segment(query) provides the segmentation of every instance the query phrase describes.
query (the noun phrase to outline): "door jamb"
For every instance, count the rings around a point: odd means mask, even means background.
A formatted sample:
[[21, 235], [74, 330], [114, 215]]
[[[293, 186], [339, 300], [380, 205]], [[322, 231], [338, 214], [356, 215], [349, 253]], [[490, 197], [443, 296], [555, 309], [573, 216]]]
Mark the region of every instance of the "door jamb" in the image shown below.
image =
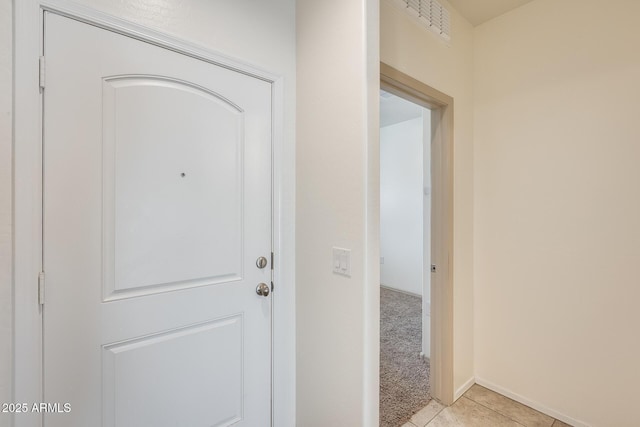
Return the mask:
[[453, 369], [454, 352], [453, 341], [453, 114], [454, 102], [453, 98], [417, 80], [382, 62], [380, 62], [380, 83], [382, 89], [415, 103], [431, 109], [432, 179], [431, 258], [437, 269], [436, 273], [432, 273], [431, 290], [431, 353], [430, 357], [431, 375], [431, 396], [446, 405], [452, 404], [454, 400]]
[[[42, 308], [38, 303], [38, 275], [42, 269], [42, 93], [39, 87], [38, 57], [42, 55], [44, 39], [43, 28], [44, 11], [52, 12], [140, 40], [266, 81], [272, 85], [272, 248], [274, 252], [274, 280], [277, 291], [273, 292], [272, 309], [272, 425], [293, 425], [295, 421], [295, 300], [293, 281], [295, 274], [295, 231], [290, 224], [295, 216], [294, 183], [282, 178], [293, 175], [295, 168], [289, 140], [285, 142], [284, 121], [284, 78], [242, 61], [90, 8], [63, 0], [23, 0], [14, 3], [13, 132], [13, 156], [14, 163], [13, 186], [13, 343], [12, 396], [14, 402], [43, 402], [42, 339]], [[43, 422], [42, 414], [26, 413], [11, 418], [10, 424], [17, 427], [40, 426]]]

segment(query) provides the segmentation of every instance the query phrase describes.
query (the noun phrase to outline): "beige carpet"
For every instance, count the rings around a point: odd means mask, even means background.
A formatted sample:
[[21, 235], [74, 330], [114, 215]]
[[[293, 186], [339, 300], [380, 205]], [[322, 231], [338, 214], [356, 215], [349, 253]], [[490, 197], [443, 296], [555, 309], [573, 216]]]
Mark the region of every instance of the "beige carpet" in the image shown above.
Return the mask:
[[421, 298], [381, 287], [380, 362], [380, 427], [398, 427], [408, 421], [413, 414], [423, 408], [430, 401], [429, 390], [429, 360], [420, 357], [421, 345]]

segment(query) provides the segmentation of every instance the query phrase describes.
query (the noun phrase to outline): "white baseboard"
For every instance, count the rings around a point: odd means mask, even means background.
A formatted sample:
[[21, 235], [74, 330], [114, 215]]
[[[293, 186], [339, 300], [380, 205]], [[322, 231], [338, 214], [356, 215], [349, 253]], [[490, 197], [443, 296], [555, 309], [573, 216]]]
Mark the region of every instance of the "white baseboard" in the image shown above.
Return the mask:
[[572, 418], [557, 411], [549, 408], [544, 405], [527, 398], [486, 380], [480, 378], [476, 378], [476, 383], [482, 386], [532, 408], [536, 410], [575, 427], [591, 427], [589, 424]]
[[388, 285], [382, 284], [380, 284], [381, 287], [386, 289], [401, 293], [422, 298], [422, 295], [420, 294], [415, 293], [399, 289]]
[[474, 377], [471, 377], [461, 386], [455, 391], [454, 396], [454, 401], [458, 400], [465, 392], [473, 386], [476, 382]]

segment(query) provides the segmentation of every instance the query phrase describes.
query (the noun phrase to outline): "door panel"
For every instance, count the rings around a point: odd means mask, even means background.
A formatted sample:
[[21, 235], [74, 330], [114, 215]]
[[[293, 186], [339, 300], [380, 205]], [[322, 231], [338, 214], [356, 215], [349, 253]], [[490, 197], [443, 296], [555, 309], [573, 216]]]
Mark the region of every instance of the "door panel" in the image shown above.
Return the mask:
[[105, 300], [207, 283], [241, 279], [242, 260], [241, 256], [243, 181], [242, 171], [243, 137], [243, 110], [218, 95], [201, 87], [156, 76], [124, 76], [105, 79], [103, 86], [103, 119], [104, 135], [103, 180], [105, 187], [104, 214], [105, 220]]
[[258, 269], [255, 260], [271, 252], [271, 83], [52, 13], [45, 13], [45, 51], [48, 82], [44, 95], [44, 267], [48, 281], [44, 312], [44, 397], [47, 402], [71, 403], [71, 413], [45, 415], [46, 426], [270, 426], [271, 376], [271, 298], [256, 295], [256, 285], [270, 282], [270, 267]]
[[[106, 392], [103, 396], [103, 407], [107, 416], [116, 418], [106, 420], [107, 425], [145, 426], [170, 425], [197, 425], [199, 420], [206, 420], [210, 426], [226, 425], [242, 420], [242, 340], [242, 315], [227, 318], [103, 347], [103, 381]], [[189, 393], [195, 389], [198, 393]]]

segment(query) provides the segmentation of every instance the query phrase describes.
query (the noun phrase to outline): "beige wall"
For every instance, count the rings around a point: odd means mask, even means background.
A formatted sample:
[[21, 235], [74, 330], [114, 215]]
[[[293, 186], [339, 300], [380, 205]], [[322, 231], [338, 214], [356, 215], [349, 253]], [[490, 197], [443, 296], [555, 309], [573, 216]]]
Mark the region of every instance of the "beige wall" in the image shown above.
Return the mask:
[[475, 247], [476, 374], [479, 380], [543, 408], [593, 426], [640, 426], [637, 401], [640, 378], [640, 309], [640, 117], [640, 2], [632, 0], [538, 0], [475, 29]]
[[447, 45], [429, 30], [422, 27], [402, 11], [386, 0], [381, 0], [381, 19], [380, 50], [381, 61], [454, 98], [454, 258], [454, 390], [458, 390], [472, 380], [474, 372], [473, 359], [474, 355], [473, 340], [473, 165], [473, 91], [472, 87], [473, 27], [450, 6], [452, 23], [452, 41]]
[[[368, 79], [371, 68], [367, 63], [368, 36], [377, 35], [377, 18], [375, 1], [353, 0], [298, 0], [297, 5], [297, 189], [296, 202], [297, 274], [297, 426], [306, 427], [377, 425], [377, 393], [373, 397], [375, 408], [367, 404], [373, 392], [377, 392], [377, 378], [374, 385], [368, 382], [368, 376], [377, 373], [378, 363], [377, 353], [366, 347], [365, 334], [369, 334], [374, 344], [378, 338], [378, 318], [367, 310], [374, 305], [379, 286], [377, 272], [373, 278], [366, 270], [367, 213], [369, 188], [378, 188], [377, 177], [373, 177], [373, 184], [368, 188], [367, 175], [369, 134], [368, 99], [372, 92], [375, 100], [378, 96], [378, 75]], [[332, 246], [351, 249], [351, 278], [332, 274]], [[373, 28], [365, 29], [371, 13], [376, 14]], [[377, 43], [371, 57], [377, 72]], [[376, 153], [372, 163], [378, 162]], [[377, 218], [369, 219], [377, 225]]]
[[[12, 37], [12, 0], [0, 0], [0, 402], [11, 402], [11, 390], [12, 376], [11, 372], [12, 310], [12, 288], [11, 284], [12, 268], [12, 204], [11, 182], [12, 172]], [[0, 427], [8, 427], [10, 419], [8, 415], [0, 413]]]

